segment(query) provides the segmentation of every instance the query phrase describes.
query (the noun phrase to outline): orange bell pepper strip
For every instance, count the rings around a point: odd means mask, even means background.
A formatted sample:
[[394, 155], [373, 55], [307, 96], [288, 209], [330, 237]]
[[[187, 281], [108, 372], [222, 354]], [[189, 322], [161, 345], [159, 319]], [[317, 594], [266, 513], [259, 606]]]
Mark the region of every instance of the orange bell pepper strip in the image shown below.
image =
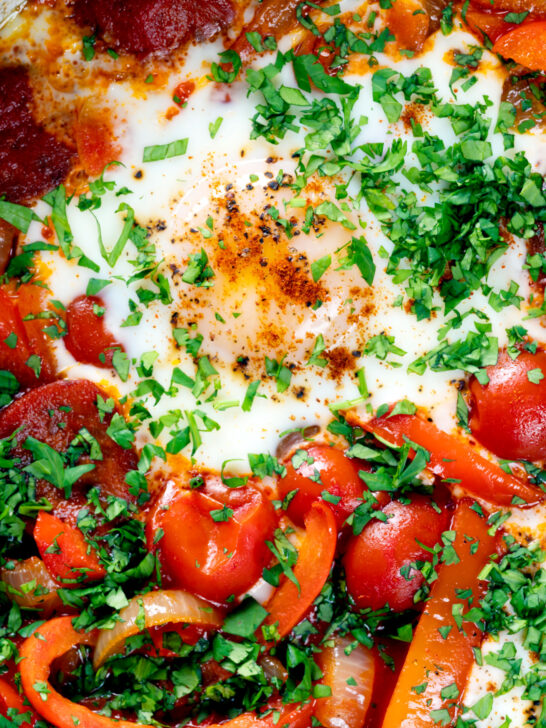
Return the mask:
[[298, 560], [293, 570], [300, 587], [287, 578], [281, 583], [265, 606], [269, 614], [264, 623], [271, 625], [278, 623], [277, 629], [281, 637], [286, 636], [305, 615], [320, 592], [329, 575], [333, 561], [337, 542], [337, 530], [335, 518], [329, 506], [323, 502], [318, 501], [313, 503], [305, 518], [305, 534], [299, 551]]
[[513, 505], [513, 497], [520, 498], [527, 507], [536, 504], [545, 498], [545, 494], [538, 488], [528, 484], [501, 469], [499, 465], [481, 456], [468, 444], [462, 440], [440, 430], [431, 422], [427, 421], [416, 415], [396, 415], [392, 417], [386, 415], [359, 425], [390, 444], [400, 447], [405, 443], [406, 438], [427, 450], [431, 455], [426, 469], [449, 482], [452, 479], [457, 482], [471, 495], [502, 507]]
[[482, 43], [485, 35], [494, 43], [503, 35], [518, 27], [518, 24], [509, 23], [504, 20], [505, 14], [501, 15], [490, 12], [470, 5], [465, 15], [465, 22]]
[[106, 571], [101, 564], [95, 551], [87, 544], [81, 531], [56, 517], [44, 511], [40, 511], [35, 524], [33, 535], [42, 559], [50, 575], [61, 585], [68, 588], [79, 586], [83, 582], [101, 579], [106, 575]]
[[531, 70], [540, 71], [546, 71], [546, 21], [536, 21], [519, 26], [496, 41], [492, 50], [507, 59], [511, 59]]
[[[482, 634], [474, 623], [455, 621], [453, 607], [467, 611], [469, 602], [457, 596], [459, 590], [471, 590], [473, 598], [472, 605], [477, 605], [477, 601], [485, 591], [485, 584], [477, 579], [480, 573], [490, 560], [490, 556], [498, 552], [498, 539], [488, 534], [487, 521], [471, 509], [471, 501], [464, 499], [457, 504], [451, 527], [457, 533], [453, 546], [459, 558], [459, 562], [441, 565], [438, 569], [438, 578], [432, 585], [430, 597], [421, 616], [382, 724], [382, 728], [433, 728], [439, 724], [434, 711], [447, 709], [453, 721], [457, 709], [456, 700], [463, 693], [469, 672], [474, 661], [473, 648], [481, 644]], [[455, 685], [451, 690], [452, 699], [442, 697], [442, 689]]]
[[30, 721], [22, 721], [20, 728], [31, 728], [38, 718], [28, 705], [25, 705], [22, 698], [16, 690], [5, 679], [0, 679], [0, 715], [8, 717], [7, 711], [11, 709], [16, 711], [20, 714], [30, 715]]
[[[38, 714], [57, 728], [144, 728], [152, 728], [151, 726], [123, 720], [118, 721], [95, 713], [83, 705], [72, 702], [57, 692], [48, 681], [52, 662], [77, 645], [86, 645], [93, 646], [96, 642], [98, 634], [96, 630], [88, 633], [78, 632], [72, 627], [72, 617], [66, 616], [52, 619], [40, 626], [23, 644], [20, 651], [20, 669], [24, 693]], [[305, 705], [293, 704], [284, 705], [276, 702], [271, 703], [271, 711], [263, 718], [253, 712], [244, 713], [229, 721], [208, 726], [208, 728], [283, 728], [288, 725], [292, 728], [305, 728], [309, 726], [314, 707], [314, 700]]]

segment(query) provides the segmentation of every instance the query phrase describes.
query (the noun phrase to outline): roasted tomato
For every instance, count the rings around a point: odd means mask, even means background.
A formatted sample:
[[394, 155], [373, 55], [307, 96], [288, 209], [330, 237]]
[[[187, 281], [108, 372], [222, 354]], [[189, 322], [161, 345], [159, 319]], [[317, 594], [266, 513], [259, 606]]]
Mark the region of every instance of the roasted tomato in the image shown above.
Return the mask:
[[429, 548], [440, 542], [442, 533], [449, 526], [449, 511], [444, 507], [434, 506], [429, 498], [421, 495], [413, 495], [409, 504], [403, 504], [394, 500], [383, 509], [387, 522], [375, 520], [368, 524], [360, 534], [351, 540], [344, 558], [347, 587], [358, 608], [376, 610], [387, 605], [394, 611], [401, 611], [410, 608], [414, 603], [414, 597], [423, 583], [423, 574], [411, 565], [415, 562], [425, 562], [431, 559]]
[[[239, 595], [251, 587], [261, 575], [263, 569], [270, 561], [271, 553], [265, 542], [272, 537], [276, 524], [274, 508], [268, 499], [256, 488], [249, 486], [231, 489], [221, 484], [208, 482], [205, 491], [181, 490], [176, 493], [164, 511], [155, 513], [149, 523], [148, 536], [150, 547], [156, 539], [159, 544], [161, 563], [175, 584], [212, 601], [223, 602], [232, 594]], [[156, 538], [159, 528], [162, 532], [161, 538]]]
[[333, 496], [337, 503], [329, 502], [335, 516], [338, 527], [341, 527], [346, 519], [362, 501], [362, 493], [366, 487], [359, 475], [359, 470], [370, 470], [365, 461], [349, 458], [340, 450], [321, 443], [296, 452], [287, 464], [287, 473], [278, 483], [279, 498], [283, 499], [293, 491], [298, 491], [288, 505], [288, 513], [291, 519], [299, 525], [303, 525], [305, 516], [313, 502], [321, 498], [321, 494], [326, 491]]
[[71, 302], [67, 309], [66, 315], [67, 333], [64, 342], [67, 349], [77, 361], [103, 368], [111, 367], [113, 355], [116, 349], [123, 350], [122, 346], [107, 329], [104, 322], [104, 302], [100, 297], [83, 295], [78, 297]]
[[497, 364], [487, 368], [489, 383], [483, 386], [473, 377], [470, 382], [471, 408], [469, 422], [473, 435], [486, 447], [500, 457], [508, 459], [519, 459], [536, 460], [546, 457], [546, 352], [531, 353], [523, 350], [516, 359], [512, 359], [506, 352], [501, 353]]

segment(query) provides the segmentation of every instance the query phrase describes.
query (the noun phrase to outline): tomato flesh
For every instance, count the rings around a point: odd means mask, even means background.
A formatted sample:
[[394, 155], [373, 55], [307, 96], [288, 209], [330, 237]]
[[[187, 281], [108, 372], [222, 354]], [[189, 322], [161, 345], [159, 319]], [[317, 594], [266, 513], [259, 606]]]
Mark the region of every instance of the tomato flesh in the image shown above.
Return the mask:
[[[490, 383], [482, 385], [473, 377], [470, 382], [471, 408], [469, 422], [472, 433], [480, 443], [500, 457], [508, 459], [538, 460], [546, 457], [546, 352], [531, 353], [524, 350], [516, 359], [512, 359], [506, 352], [500, 353], [497, 365], [486, 368]], [[537, 384], [529, 380], [529, 371], [532, 379], [537, 379]]]
[[108, 368], [112, 366], [112, 361], [115, 350], [123, 350], [122, 346], [106, 328], [103, 313], [98, 316], [97, 311], [104, 312], [104, 302], [100, 297], [82, 295], [73, 300], [68, 307], [66, 314], [67, 334], [64, 338], [65, 346], [75, 359], [80, 362], [102, 368]]
[[322, 444], [317, 444], [305, 449], [312, 462], [304, 462], [296, 469], [291, 461], [287, 463], [285, 477], [279, 480], [278, 487], [279, 498], [283, 499], [293, 491], [298, 491], [288, 505], [288, 514], [296, 524], [303, 525], [305, 517], [312, 504], [321, 498], [321, 494], [326, 491], [340, 501], [329, 503], [337, 522], [338, 528], [342, 526], [346, 519], [362, 501], [362, 494], [366, 486], [359, 476], [359, 470], [370, 470], [363, 460], [350, 459], [341, 450]]
[[232, 594], [239, 595], [249, 589], [260, 577], [263, 569], [269, 562], [272, 555], [265, 542], [271, 538], [276, 525], [276, 518], [272, 504], [256, 489], [250, 486], [234, 489], [230, 489], [217, 483], [211, 486], [208, 482], [206, 492], [194, 490], [181, 490], [174, 497], [167, 510], [155, 514], [149, 524], [149, 540], [153, 540], [157, 527], [163, 529], [163, 535], [159, 542], [161, 563], [176, 586], [186, 589], [214, 602], [223, 602]]
[[350, 541], [344, 559], [348, 591], [359, 609], [369, 608], [375, 611], [387, 605], [394, 611], [402, 611], [413, 606], [415, 595], [423, 583], [423, 574], [409, 565], [416, 561], [430, 561], [431, 555], [424, 547], [430, 548], [440, 541], [442, 532], [449, 526], [449, 515], [445, 508], [438, 512], [427, 497], [415, 494], [407, 505], [393, 500], [382, 511], [389, 518], [386, 522], [375, 520], [369, 523], [361, 533]]

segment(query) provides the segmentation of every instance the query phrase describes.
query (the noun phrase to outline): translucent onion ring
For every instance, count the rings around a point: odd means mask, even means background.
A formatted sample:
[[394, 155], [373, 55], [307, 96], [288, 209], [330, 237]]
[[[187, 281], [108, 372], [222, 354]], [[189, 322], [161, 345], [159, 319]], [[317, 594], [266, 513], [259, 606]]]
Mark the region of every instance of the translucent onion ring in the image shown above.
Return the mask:
[[325, 648], [317, 657], [317, 661], [324, 674], [321, 682], [331, 688], [331, 696], [317, 700], [315, 716], [325, 728], [361, 728], [365, 723], [366, 715], [371, 703], [375, 677], [375, 659], [372, 651], [359, 644], [353, 649], [352, 640], [345, 637], [336, 637], [333, 641], [333, 645]]
[[112, 655], [121, 651], [126, 639], [142, 631], [142, 625], [136, 624], [144, 617], [144, 628], [162, 626], [169, 623], [179, 623], [194, 624], [209, 628], [219, 629], [223, 622], [223, 615], [221, 611], [213, 607], [203, 600], [183, 590], [159, 590], [135, 597], [118, 613], [122, 621], [117, 622], [113, 629], [104, 629], [100, 631], [95, 648], [93, 658], [93, 665], [95, 670], [99, 667]]
[[[57, 593], [58, 586], [52, 578], [40, 558], [34, 556], [24, 560], [16, 562], [13, 569], [2, 568], [0, 572], [1, 581], [6, 585], [7, 596], [21, 607], [31, 609], [39, 609], [47, 615], [63, 604]], [[23, 591], [22, 587], [36, 581], [36, 587], [29, 591]], [[36, 593], [41, 587], [42, 593]]]

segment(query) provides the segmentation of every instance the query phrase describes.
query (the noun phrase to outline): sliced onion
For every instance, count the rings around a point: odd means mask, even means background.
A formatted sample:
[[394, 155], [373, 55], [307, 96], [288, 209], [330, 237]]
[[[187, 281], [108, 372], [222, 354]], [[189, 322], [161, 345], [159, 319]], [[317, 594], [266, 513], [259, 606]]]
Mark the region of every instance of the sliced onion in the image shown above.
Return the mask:
[[269, 654], [265, 654], [260, 657], [258, 661], [263, 670], [266, 677], [269, 681], [274, 678], [279, 680], [284, 683], [288, 678], [288, 672], [282, 663], [275, 657]]
[[58, 586], [51, 577], [44, 564], [40, 558], [34, 556], [25, 560], [16, 562], [14, 569], [2, 568], [0, 575], [1, 580], [6, 586], [6, 592], [9, 598], [23, 608], [38, 609], [42, 610], [45, 614], [49, 614], [63, 603], [57, 593]]
[[353, 643], [347, 638], [337, 637], [334, 641], [334, 645], [323, 650], [317, 657], [317, 661], [324, 674], [321, 683], [330, 686], [332, 692], [329, 697], [318, 699], [315, 711], [315, 716], [325, 728], [362, 728], [371, 702], [375, 673], [375, 658], [370, 650], [359, 644], [348, 655], [346, 651]]
[[308, 439], [317, 435], [320, 431], [320, 427], [316, 425], [312, 425], [300, 430], [293, 431], [280, 440], [277, 446], [275, 453], [278, 460], [283, 461], [298, 447]]
[[211, 606], [205, 601], [182, 590], [158, 590], [131, 599], [128, 605], [120, 611], [121, 621], [116, 623], [113, 629], [105, 629], [100, 632], [94, 651], [93, 664], [96, 670], [107, 658], [116, 653], [122, 651], [126, 639], [142, 631], [142, 617], [144, 617], [144, 628], [150, 628], [172, 623], [198, 624], [204, 627], [219, 628], [223, 622], [223, 616], [221, 611]]

